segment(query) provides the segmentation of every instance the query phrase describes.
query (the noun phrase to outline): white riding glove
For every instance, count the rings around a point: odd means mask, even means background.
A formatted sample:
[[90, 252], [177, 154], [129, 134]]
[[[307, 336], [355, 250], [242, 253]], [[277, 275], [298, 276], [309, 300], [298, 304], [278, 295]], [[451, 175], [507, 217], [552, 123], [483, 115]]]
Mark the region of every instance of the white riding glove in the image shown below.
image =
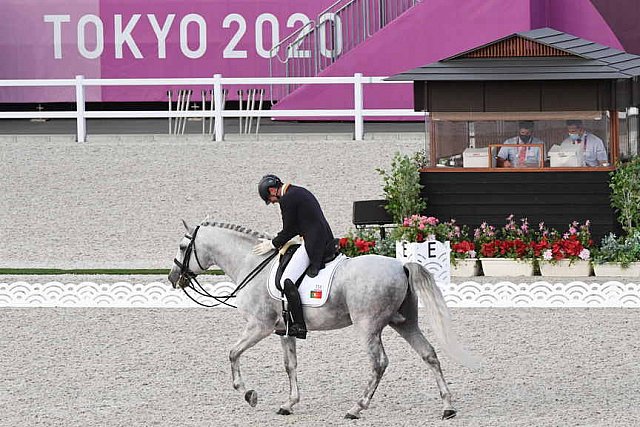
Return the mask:
[[275, 249], [275, 247], [272, 242], [271, 240], [265, 239], [259, 239], [260, 243], [256, 244], [253, 248], [252, 252], [257, 255], [263, 255]]

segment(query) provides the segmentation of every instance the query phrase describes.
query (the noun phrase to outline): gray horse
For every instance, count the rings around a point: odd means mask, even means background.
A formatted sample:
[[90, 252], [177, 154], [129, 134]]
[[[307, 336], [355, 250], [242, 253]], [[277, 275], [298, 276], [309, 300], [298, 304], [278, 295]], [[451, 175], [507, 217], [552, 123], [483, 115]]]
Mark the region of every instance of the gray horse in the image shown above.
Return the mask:
[[[370, 376], [362, 395], [348, 411], [344, 418], [358, 419], [362, 410], [367, 409], [388, 364], [388, 360], [381, 339], [382, 331], [388, 324], [404, 338], [433, 371], [443, 403], [443, 419], [455, 417], [456, 412], [435, 351], [418, 326], [418, 296], [427, 309], [432, 330], [447, 353], [461, 363], [469, 366], [475, 362], [459, 345], [450, 327], [449, 314], [445, 301], [431, 274], [418, 263], [408, 263], [404, 265], [396, 259], [375, 255], [365, 255], [345, 260], [339, 265], [334, 277], [330, 296], [324, 305], [317, 307], [305, 307], [304, 313], [308, 330], [313, 331], [338, 329], [353, 325], [370, 359]], [[194, 229], [183, 222], [187, 232], [180, 245], [169, 279], [174, 287], [183, 287], [188, 284], [190, 274], [193, 278], [215, 264], [221, 268], [235, 283], [240, 283], [266, 256], [253, 255], [251, 250], [260, 238], [270, 237], [235, 225], [215, 223], [206, 220]], [[257, 405], [257, 393], [253, 390], [247, 390], [240, 372], [239, 358], [245, 351], [272, 334], [276, 328], [282, 329], [281, 302], [270, 297], [267, 288], [269, 265], [238, 292], [236, 302], [238, 310], [247, 322], [241, 337], [229, 352], [234, 388], [245, 394], [245, 399], [252, 406]], [[280, 337], [284, 355], [284, 362], [290, 385], [289, 400], [279, 408], [278, 414], [291, 415], [293, 406], [300, 401], [297, 377], [296, 337]]]

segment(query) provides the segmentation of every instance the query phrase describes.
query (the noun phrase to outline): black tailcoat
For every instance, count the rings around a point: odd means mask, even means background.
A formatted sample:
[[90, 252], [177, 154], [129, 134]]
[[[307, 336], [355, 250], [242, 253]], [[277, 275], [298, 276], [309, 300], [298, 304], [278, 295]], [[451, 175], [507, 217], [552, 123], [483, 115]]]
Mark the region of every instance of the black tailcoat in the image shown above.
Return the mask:
[[305, 247], [313, 267], [320, 269], [324, 266], [323, 259], [334, 252], [333, 242], [334, 238], [330, 227], [315, 196], [309, 191], [302, 187], [290, 185], [284, 195], [280, 197], [279, 202], [282, 216], [283, 228], [272, 241], [274, 246], [279, 249], [292, 238], [298, 235], [303, 237]]

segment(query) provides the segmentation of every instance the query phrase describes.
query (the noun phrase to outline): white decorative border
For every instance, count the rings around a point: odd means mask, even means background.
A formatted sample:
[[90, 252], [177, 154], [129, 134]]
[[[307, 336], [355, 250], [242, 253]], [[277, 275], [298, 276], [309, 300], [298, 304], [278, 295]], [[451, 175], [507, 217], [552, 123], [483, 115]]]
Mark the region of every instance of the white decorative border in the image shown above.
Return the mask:
[[[515, 283], [507, 281], [501, 281], [494, 283], [480, 283], [472, 281], [465, 281], [440, 287], [449, 307], [617, 307], [640, 308], [640, 284], [609, 281], [603, 283], [575, 281], [564, 283], [551, 283], [544, 281], [525, 283]], [[152, 282], [147, 284], [122, 282], [100, 284], [92, 282], [70, 283], [52, 282], [32, 284], [20, 281], [11, 283], [0, 283], [0, 307], [56, 307], [181, 308], [200, 307], [184, 295], [182, 291], [173, 289], [166, 282]], [[232, 282], [219, 282], [212, 284], [208, 283], [203, 285], [208, 292], [214, 295], [228, 295], [236, 287]]]

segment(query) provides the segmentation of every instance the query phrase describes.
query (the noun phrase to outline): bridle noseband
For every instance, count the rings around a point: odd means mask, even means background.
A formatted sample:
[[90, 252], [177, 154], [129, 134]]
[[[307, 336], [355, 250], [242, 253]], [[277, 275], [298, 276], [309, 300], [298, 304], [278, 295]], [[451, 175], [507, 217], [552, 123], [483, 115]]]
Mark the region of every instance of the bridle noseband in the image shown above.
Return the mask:
[[[180, 269], [180, 276], [177, 283], [182, 282], [186, 277], [188, 285], [180, 286], [189, 299], [204, 307], [215, 307], [222, 304], [232, 308], [238, 308], [227, 302], [230, 298], [235, 298], [237, 293], [259, 273], [263, 270], [270, 261], [279, 253], [275, 250], [254, 269], [245, 278], [229, 295], [218, 296], [210, 295], [197, 280], [197, 274], [189, 269], [189, 264], [192, 252], [202, 273], [207, 270], [201, 264], [198, 257], [195, 245], [195, 241], [200, 225], [198, 225], [194, 230], [192, 235], [184, 234], [189, 241], [184, 253], [183, 261], [181, 262], [175, 257], [174, 262]], [[203, 297], [210, 298], [218, 302], [210, 305], [205, 304], [197, 300], [187, 292], [187, 287]]]

